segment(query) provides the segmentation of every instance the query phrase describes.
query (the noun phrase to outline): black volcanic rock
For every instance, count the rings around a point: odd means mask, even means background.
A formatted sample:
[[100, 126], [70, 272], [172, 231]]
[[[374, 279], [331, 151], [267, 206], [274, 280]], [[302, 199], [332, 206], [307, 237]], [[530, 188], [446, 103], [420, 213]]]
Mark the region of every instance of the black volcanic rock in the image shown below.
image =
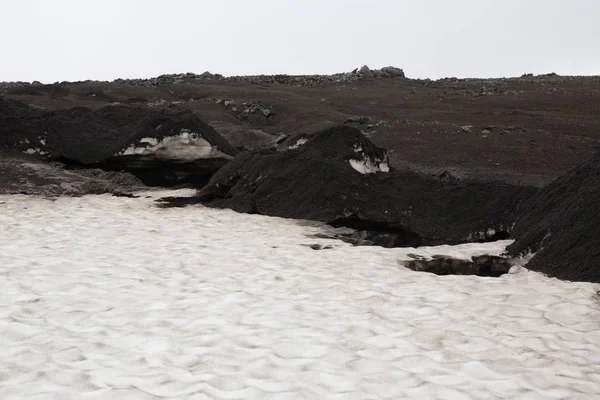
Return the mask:
[[[145, 138], [150, 138], [160, 142], [166, 138], [178, 136], [183, 132], [194, 133], [217, 148], [220, 152], [232, 156], [238, 152], [213, 129], [188, 110], [154, 110], [146, 108], [117, 105], [105, 107], [95, 111], [82, 107], [56, 111], [47, 114], [42, 121], [42, 125], [48, 136], [47, 148], [53, 153], [87, 164], [99, 162], [123, 152], [130, 146], [140, 147], [153, 147], [148, 143], [140, 142]], [[195, 158], [191, 155], [182, 159]], [[170, 158], [178, 158], [175, 153]]]
[[533, 193], [534, 189], [493, 182], [486, 183], [439, 179], [410, 172], [401, 172], [390, 169], [386, 151], [374, 145], [357, 129], [345, 125], [323, 131], [307, 141], [299, 140], [284, 152], [273, 149], [242, 153], [215, 174], [208, 184], [199, 191], [196, 200], [213, 207], [228, 208], [241, 212], [320, 221], [339, 227], [344, 226], [367, 232], [366, 239], [387, 247], [427, 245], [506, 238], [510, 229], [512, 212], [522, 200]]
[[504, 257], [487, 255], [477, 256], [473, 256], [470, 260], [457, 258], [443, 255], [436, 255], [429, 259], [423, 258], [416, 256], [415, 259], [404, 262], [404, 266], [415, 271], [419, 271], [433, 273], [439, 275], [472, 275], [494, 277], [498, 277], [509, 272], [515, 261]]
[[39, 141], [43, 135], [43, 131], [40, 126], [40, 120], [42, 116], [42, 112], [32, 108], [25, 104], [17, 101], [10, 100], [0, 96], [0, 146], [4, 147], [13, 148], [24, 151], [34, 146], [40, 145]]
[[600, 153], [564, 176], [554, 181], [525, 203], [521, 209], [514, 230], [518, 240], [507, 248], [512, 255], [522, 255], [531, 252], [535, 255], [525, 267], [562, 279], [580, 281], [600, 282]]
[[68, 170], [60, 163], [48, 161], [35, 155], [29, 155], [17, 150], [0, 146], [0, 194], [17, 194], [38, 195], [46, 197], [53, 197], [65, 195], [70, 196], [79, 196], [89, 194], [102, 194], [109, 193], [115, 195], [127, 195], [134, 191], [147, 189], [142, 183], [131, 174], [117, 171], [104, 171], [100, 169]]
[[79, 168], [101, 168], [107, 170], [125, 170], [134, 174], [147, 184], [167, 186], [192, 181], [197, 184], [204, 184], [215, 172], [229, 161], [239, 151], [232, 146], [211, 127], [203, 122], [190, 110], [165, 109], [157, 110], [147, 108], [116, 105], [94, 110], [82, 107], [46, 112], [37, 111], [15, 101], [0, 100], [0, 139], [5, 147], [12, 147], [31, 154], [37, 154]]

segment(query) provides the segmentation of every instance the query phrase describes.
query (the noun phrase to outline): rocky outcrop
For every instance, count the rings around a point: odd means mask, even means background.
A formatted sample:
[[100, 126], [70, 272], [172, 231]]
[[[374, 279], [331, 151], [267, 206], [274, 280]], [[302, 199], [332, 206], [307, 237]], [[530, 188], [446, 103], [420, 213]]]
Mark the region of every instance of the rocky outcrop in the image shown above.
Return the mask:
[[[327, 83], [348, 83], [363, 79], [376, 78], [406, 78], [402, 69], [390, 66], [379, 69], [371, 70], [367, 65], [349, 72], [345, 72], [327, 75], [322, 74], [318, 75], [288, 75], [284, 74], [270, 75], [240, 76], [232, 76], [226, 77], [219, 74], [213, 74], [207, 71], [201, 74], [189, 73], [169, 74], [147, 79], [117, 79], [113, 83], [138, 86], [153, 87], [180, 84], [213, 81], [222, 81], [235, 83], [258, 84], [269, 84], [274, 83], [297, 86], [315, 86]], [[29, 84], [24, 82], [20, 82], [21, 86]]]
[[274, 114], [273, 108], [266, 105], [259, 101], [255, 102], [251, 101], [239, 102], [239, 103], [232, 99], [230, 100], [225, 100], [217, 98], [208, 98], [209, 101], [222, 105], [236, 115], [238, 119], [244, 120], [250, 118], [255, 115], [262, 117], [267, 118]]
[[129, 173], [117, 171], [105, 171], [98, 169], [66, 170], [61, 163], [48, 161], [37, 156], [26, 154], [16, 150], [0, 147], [0, 195], [15, 194], [37, 195], [46, 197], [67, 196], [79, 196], [89, 194], [101, 194], [128, 195], [132, 192], [147, 189], [139, 180]]
[[41, 111], [32, 108], [20, 102], [7, 99], [0, 96], [0, 146], [7, 148], [14, 148], [18, 150], [25, 151], [31, 148], [35, 149], [44, 146], [43, 137], [43, 131], [40, 125], [40, 121], [43, 115]]
[[597, 155], [547, 186], [525, 203], [520, 210], [514, 229], [517, 241], [509, 247], [509, 252], [514, 255], [534, 254], [526, 267], [565, 280], [600, 282], [600, 154]]
[[415, 271], [433, 273], [437, 275], [471, 275], [491, 277], [498, 277], [509, 272], [512, 267], [516, 265], [515, 261], [505, 257], [489, 255], [474, 256], [469, 259], [463, 259], [442, 255], [435, 255], [430, 258], [424, 258], [416, 255], [412, 255], [414, 259], [403, 263], [404, 266]]
[[108, 106], [96, 111], [82, 107], [45, 113], [30, 109], [21, 103], [3, 100], [0, 104], [0, 137], [5, 147], [12, 147], [29, 154], [37, 154], [49, 159], [63, 162], [74, 168], [100, 168], [105, 170], [128, 171], [134, 174], [147, 184], [166, 186], [189, 182], [203, 184], [236, 154], [237, 150], [232, 146], [213, 129], [188, 110], [166, 109], [156, 110], [142, 107]]
[[292, 146], [282, 149], [268, 149], [239, 154], [228, 164], [216, 173], [207, 185], [199, 191], [195, 201], [214, 207], [230, 208], [239, 212], [254, 213], [291, 218], [321, 221], [336, 227], [348, 227], [362, 232], [365, 243], [377, 244], [389, 247], [446, 244], [505, 238], [509, 235], [511, 213], [523, 199], [532, 193], [533, 189], [498, 183], [467, 182], [433, 178], [410, 172], [399, 172], [390, 167], [387, 152], [373, 144], [357, 129], [345, 125], [326, 130], [309, 139], [299, 140]]

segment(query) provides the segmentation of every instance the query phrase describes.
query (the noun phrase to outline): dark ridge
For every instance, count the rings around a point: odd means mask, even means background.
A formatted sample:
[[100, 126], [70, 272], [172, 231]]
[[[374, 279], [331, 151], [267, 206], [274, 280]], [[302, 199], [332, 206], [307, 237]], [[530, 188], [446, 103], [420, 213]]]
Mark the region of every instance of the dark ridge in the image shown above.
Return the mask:
[[[390, 168], [386, 150], [376, 146], [357, 129], [345, 125], [321, 131], [299, 147], [273, 149], [241, 153], [216, 173], [207, 185], [200, 190], [194, 200], [186, 199], [184, 204], [199, 202], [211, 207], [230, 208], [235, 211], [325, 222], [335, 226], [344, 226], [361, 231], [361, 243], [374, 243], [389, 247], [496, 240], [509, 235], [515, 211], [521, 201], [535, 192], [534, 188], [516, 186], [504, 183], [441, 179], [411, 172], [401, 172]], [[362, 174], [351, 166], [349, 160], [358, 160], [384, 172]], [[173, 202], [179, 207], [183, 202]]]
[[[205, 185], [214, 173], [226, 164], [238, 151], [226, 140], [189, 110], [166, 109], [156, 110], [148, 108], [128, 106], [109, 106], [96, 110], [80, 107], [46, 112], [32, 109], [22, 103], [0, 98], [0, 145], [20, 151], [33, 151], [50, 160], [62, 163], [68, 169], [102, 169], [108, 171], [125, 171], [137, 176], [145, 185], [170, 187], [185, 184], [200, 186]], [[160, 149], [143, 154], [123, 154], [124, 150], [132, 146], [136, 148], [147, 148], [151, 146], [148, 141], [171, 140], [186, 132], [194, 140], [203, 140], [214, 152], [194, 158], [194, 146], [189, 144], [190, 151], [180, 146], [173, 151]], [[176, 155], [177, 151], [186, 153], [183, 157]]]
[[585, 162], [564, 176], [559, 178], [536, 194], [521, 207], [514, 229], [514, 235], [518, 240], [507, 249], [511, 255], [522, 255], [531, 252], [535, 254], [526, 267], [557, 278], [574, 281], [586, 281], [600, 283], [600, 154], [596, 154], [593, 158]]

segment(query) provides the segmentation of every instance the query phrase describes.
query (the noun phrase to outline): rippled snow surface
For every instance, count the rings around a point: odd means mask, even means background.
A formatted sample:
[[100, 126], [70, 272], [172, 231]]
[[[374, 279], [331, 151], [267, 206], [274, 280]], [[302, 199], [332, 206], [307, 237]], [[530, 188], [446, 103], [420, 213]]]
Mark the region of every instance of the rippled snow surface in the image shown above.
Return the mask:
[[[0, 398], [77, 399], [439, 399], [497, 398], [520, 399], [588, 399], [600, 397], [600, 305], [594, 297], [598, 285], [563, 282], [521, 269], [501, 278], [443, 277], [410, 271], [398, 265], [407, 253], [467, 255], [486, 251], [499, 252], [506, 243], [415, 249], [358, 248], [333, 240], [308, 238], [326, 228], [313, 224], [198, 207], [165, 210], [154, 207], [154, 198], [131, 199], [102, 196], [51, 200], [21, 196], [0, 196]], [[316, 251], [304, 245], [317, 243], [334, 248]], [[152, 197], [173, 193], [155, 192]]]

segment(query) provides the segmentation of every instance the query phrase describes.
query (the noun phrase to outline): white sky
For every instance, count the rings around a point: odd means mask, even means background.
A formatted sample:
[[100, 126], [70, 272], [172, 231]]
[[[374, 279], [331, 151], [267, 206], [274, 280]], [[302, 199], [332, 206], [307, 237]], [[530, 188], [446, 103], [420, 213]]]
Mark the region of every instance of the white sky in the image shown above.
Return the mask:
[[226, 75], [286, 73], [291, 74], [330, 73], [348, 71], [365, 64], [373, 68], [391, 65], [403, 68], [409, 77], [434, 78], [451, 76], [468, 77], [518, 76], [524, 73], [600, 74], [600, 0], [233, 0], [0, 0], [0, 82], [17, 80], [51, 82], [61, 80], [112, 79], [120, 77], [148, 77], [166, 73], [209, 71]]

